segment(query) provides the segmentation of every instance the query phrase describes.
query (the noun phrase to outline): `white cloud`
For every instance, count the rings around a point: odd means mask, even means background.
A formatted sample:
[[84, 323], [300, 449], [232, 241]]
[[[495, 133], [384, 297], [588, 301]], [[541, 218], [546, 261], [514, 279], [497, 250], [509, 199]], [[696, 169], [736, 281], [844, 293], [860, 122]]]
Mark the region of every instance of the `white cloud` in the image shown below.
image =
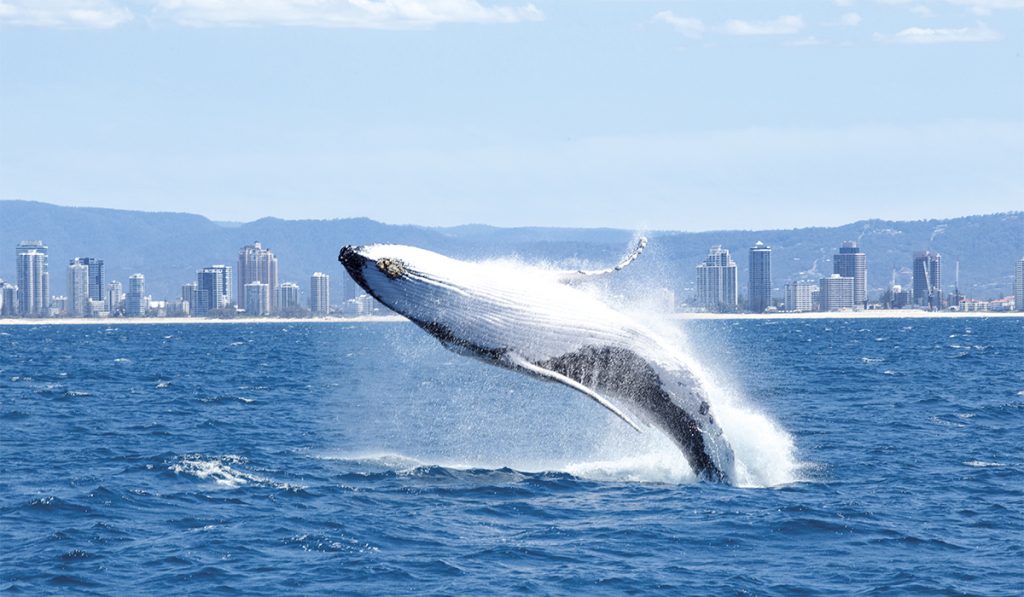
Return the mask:
[[698, 39], [702, 37], [706, 28], [704, 23], [700, 19], [694, 18], [677, 16], [670, 11], [663, 11], [656, 14], [654, 20], [666, 23], [687, 37]]
[[809, 46], [817, 46], [824, 45], [826, 42], [820, 39], [815, 36], [811, 35], [800, 39], [789, 42], [785, 45], [798, 47]]
[[861, 23], [862, 17], [858, 13], [854, 12], [849, 12], [841, 16], [841, 20], [844, 25], [851, 27], [855, 27]]
[[228, 0], [158, 0], [158, 13], [180, 24], [191, 26], [218, 26], [273, 25], [350, 28], [422, 28], [444, 23], [510, 23], [543, 19], [543, 13], [532, 4], [517, 6], [486, 6], [475, 0], [248, 0], [244, 2], [235, 2]]
[[994, 41], [1000, 39], [999, 33], [982, 24], [975, 27], [953, 28], [935, 28], [913, 27], [902, 30], [892, 36], [884, 36], [876, 34], [876, 39], [880, 41], [908, 44], [968, 43]]
[[854, 0], [833, 0], [834, 4], [841, 7], [846, 7], [850, 6], [854, 4]]
[[979, 15], [988, 15], [997, 10], [1001, 10], [1024, 9], [1024, 0], [946, 0], [951, 4], [967, 7], [973, 13]]
[[0, 0], [0, 24], [20, 26], [82, 28], [112, 28], [129, 21], [133, 18], [132, 12], [107, 0]]
[[798, 33], [804, 26], [803, 19], [799, 16], [787, 15], [768, 21], [746, 21], [734, 19], [726, 21], [722, 28], [723, 32], [732, 35], [784, 35]]
[[930, 18], [934, 16], [934, 12], [927, 6], [923, 4], [918, 4], [913, 6], [910, 10], [913, 13], [923, 17]]

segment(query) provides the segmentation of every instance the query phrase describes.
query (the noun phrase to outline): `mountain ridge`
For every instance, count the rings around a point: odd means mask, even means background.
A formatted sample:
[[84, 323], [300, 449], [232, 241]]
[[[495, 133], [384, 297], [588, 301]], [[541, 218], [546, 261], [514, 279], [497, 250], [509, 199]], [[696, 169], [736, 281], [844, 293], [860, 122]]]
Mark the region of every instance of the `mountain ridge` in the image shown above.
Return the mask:
[[[542, 261], [566, 267], [596, 266], [616, 260], [636, 235], [636, 231], [612, 228], [534, 227], [509, 228], [482, 224], [435, 227], [387, 224], [366, 218], [288, 220], [269, 216], [245, 223], [221, 223], [194, 213], [166, 211], [153, 212], [93, 207], [66, 207], [36, 201], [0, 200], [0, 278], [14, 279], [14, 248], [20, 240], [41, 239], [50, 247], [51, 287], [53, 294], [65, 294], [65, 266], [72, 257], [89, 256], [105, 259], [108, 280], [127, 281], [128, 274], [140, 272], [146, 275], [147, 290], [156, 298], [176, 298], [183, 283], [195, 280], [195, 270], [218, 262], [234, 266], [241, 246], [258, 240], [277, 254], [280, 264], [281, 281], [296, 281], [306, 291], [310, 274], [317, 270], [331, 274], [332, 296], [339, 297], [354, 290], [335, 260], [340, 245], [385, 242], [416, 245], [460, 258], [475, 259], [514, 256], [527, 261]], [[876, 294], [889, 285], [892, 269], [897, 268], [897, 283], [908, 283], [913, 251], [936, 250], [944, 256], [943, 286], [950, 290], [954, 283], [954, 262], [960, 259], [962, 292], [980, 298], [991, 298], [1012, 291], [1014, 260], [1024, 255], [1024, 212], [1005, 212], [945, 219], [894, 221], [873, 218], [839, 226], [756, 230], [723, 230], [694, 232], [663, 230], [644, 231], [652, 240], [646, 255], [621, 276], [627, 281], [641, 280], [674, 290], [680, 300], [692, 296], [696, 265], [713, 245], [720, 244], [730, 250], [739, 267], [741, 293], [746, 289], [747, 249], [759, 240], [773, 247], [773, 287], [778, 298], [786, 281], [831, 274], [831, 255], [844, 240], [857, 240], [867, 255], [870, 294]]]

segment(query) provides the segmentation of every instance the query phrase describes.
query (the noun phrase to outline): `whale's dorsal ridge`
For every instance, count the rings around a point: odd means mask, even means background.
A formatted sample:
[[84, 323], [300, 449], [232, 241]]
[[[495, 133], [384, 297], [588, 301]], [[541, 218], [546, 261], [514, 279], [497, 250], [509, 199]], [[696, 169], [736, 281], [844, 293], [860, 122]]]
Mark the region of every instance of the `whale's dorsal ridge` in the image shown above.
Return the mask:
[[643, 252], [647, 245], [648, 240], [645, 236], [640, 236], [633, 250], [628, 254], [616, 265], [608, 268], [596, 270], [582, 270], [563, 272], [559, 275], [559, 281], [569, 283], [579, 281], [596, 276], [604, 275], [620, 271], [635, 261]]

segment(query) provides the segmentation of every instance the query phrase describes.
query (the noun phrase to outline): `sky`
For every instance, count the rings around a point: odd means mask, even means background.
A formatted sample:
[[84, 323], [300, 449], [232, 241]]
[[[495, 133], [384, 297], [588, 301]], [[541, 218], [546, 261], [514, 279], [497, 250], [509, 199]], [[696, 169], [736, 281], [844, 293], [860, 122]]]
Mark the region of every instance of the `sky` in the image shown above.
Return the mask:
[[199, 213], [220, 221], [249, 221], [267, 216], [292, 219], [364, 216], [390, 223], [429, 225], [567, 226], [689, 230], [787, 228], [837, 225], [867, 218], [926, 219], [1024, 209], [1024, 0], [651, 1], [437, 0], [0, 0], [0, 197], [87, 206]]

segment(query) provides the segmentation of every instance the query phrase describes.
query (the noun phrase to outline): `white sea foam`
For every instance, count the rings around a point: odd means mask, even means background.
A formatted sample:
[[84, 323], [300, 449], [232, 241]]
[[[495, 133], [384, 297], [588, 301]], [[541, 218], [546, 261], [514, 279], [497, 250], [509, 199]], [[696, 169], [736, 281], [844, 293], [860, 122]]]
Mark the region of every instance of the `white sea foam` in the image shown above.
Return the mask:
[[207, 457], [200, 454], [190, 454], [183, 457], [177, 462], [167, 468], [176, 474], [191, 476], [204, 481], [211, 481], [217, 485], [226, 488], [236, 488], [240, 486], [250, 484], [267, 486], [285, 490], [301, 489], [301, 487], [275, 481], [271, 479], [244, 471], [239, 468], [247, 462], [245, 458], [235, 455], [227, 455], [219, 457]]

